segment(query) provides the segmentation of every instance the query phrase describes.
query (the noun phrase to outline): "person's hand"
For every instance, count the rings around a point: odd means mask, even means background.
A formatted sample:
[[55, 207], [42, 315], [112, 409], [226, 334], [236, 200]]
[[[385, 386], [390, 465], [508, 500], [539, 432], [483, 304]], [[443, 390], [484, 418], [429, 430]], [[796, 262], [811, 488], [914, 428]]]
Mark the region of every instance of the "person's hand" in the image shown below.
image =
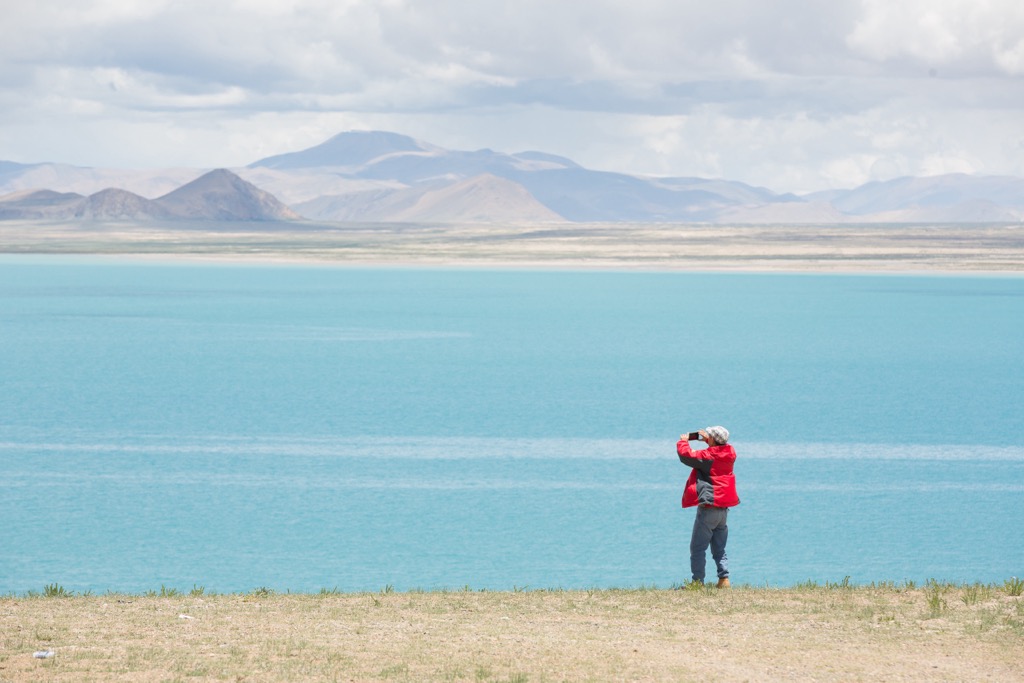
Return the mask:
[[706, 431], [702, 429], [698, 431], [699, 438], [706, 443], [708, 442], [709, 436], [706, 432]]

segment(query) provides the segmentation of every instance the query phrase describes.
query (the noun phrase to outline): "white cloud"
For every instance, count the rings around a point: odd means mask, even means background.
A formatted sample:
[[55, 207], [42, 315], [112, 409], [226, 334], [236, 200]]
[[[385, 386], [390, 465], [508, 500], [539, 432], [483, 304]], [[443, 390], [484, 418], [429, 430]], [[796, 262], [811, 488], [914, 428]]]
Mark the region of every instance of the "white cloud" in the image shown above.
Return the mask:
[[997, 65], [1006, 73], [1015, 76], [1024, 76], [1024, 36], [1013, 43], [1003, 43], [993, 46], [994, 58]]
[[1024, 5], [1015, 0], [863, 0], [863, 14], [846, 40], [852, 49], [874, 60], [883, 61], [904, 57], [930, 66], [951, 66], [958, 71], [970, 70], [977, 71], [995, 70], [1011, 75], [1021, 75], [1019, 60], [1012, 57], [1018, 49], [1024, 49]]
[[718, 3], [671, 0], [594, 0], [587, 2], [444, 0], [422, 3], [392, 0], [39, 0], [12, 4], [0, 25], [0, 159], [65, 161], [88, 165], [241, 165], [270, 154], [307, 147], [347, 128], [387, 128], [452, 148], [539, 149], [565, 155], [592, 167], [640, 173], [728, 177], [783, 190], [809, 190], [943, 168], [1024, 175], [1020, 143], [1024, 136], [1024, 5], [1015, 0], [838, 0], [831, 2], [724, 0]]

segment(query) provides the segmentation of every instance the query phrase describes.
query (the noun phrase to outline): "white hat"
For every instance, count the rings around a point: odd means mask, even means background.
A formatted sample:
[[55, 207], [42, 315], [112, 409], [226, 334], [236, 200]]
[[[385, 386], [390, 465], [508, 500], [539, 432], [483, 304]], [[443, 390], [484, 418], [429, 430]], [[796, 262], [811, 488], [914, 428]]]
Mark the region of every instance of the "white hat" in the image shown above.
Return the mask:
[[711, 426], [704, 429], [704, 431], [719, 445], [723, 445], [727, 443], [729, 438], [729, 431], [725, 428], [721, 426]]

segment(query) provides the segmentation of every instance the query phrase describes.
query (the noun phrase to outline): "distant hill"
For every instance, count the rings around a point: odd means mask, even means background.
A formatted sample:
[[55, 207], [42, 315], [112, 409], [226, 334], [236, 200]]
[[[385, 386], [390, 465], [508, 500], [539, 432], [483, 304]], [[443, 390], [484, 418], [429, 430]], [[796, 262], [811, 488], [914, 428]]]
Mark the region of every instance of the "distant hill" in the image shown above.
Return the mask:
[[[767, 190], [736, 182], [695, 179], [657, 179], [585, 169], [569, 159], [536, 151], [507, 154], [485, 149], [473, 151], [448, 150], [393, 133], [353, 131], [336, 135], [324, 143], [299, 152], [262, 159], [250, 165], [249, 169], [288, 169], [292, 171], [330, 173], [341, 179], [398, 184], [411, 191], [405, 197], [425, 190], [436, 191], [439, 183], [452, 185], [479, 177], [501, 178], [511, 183], [503, 187], [517, 194], [522, 187], [537, 202], [564, 221], [670, 221], [711, 220], [722, 207], [737, 206], [753, 195], [761, 202], [788, 201]], [[355, 210], [371, 191], [364, 189], [348, 203], [335, 194], [331, 200], [295, 206], [308, 215], [308, 207], [343, 206], [347, 220], [402, 220], [403, 205], [394, 216], [382, 217], [379, 193], [365, 214]], [[506, 214], [510, 205], [522, 200], [511, 196], [504, 200]], [[384, 195], [397, 199], [393, 186]], [[530, 220], [528, 211], [521, 219]]]
[[396, 220], [414, 222], [561, 222], [565, 219], [539, 202], [522, 186], [509, 180], [489, 174], [482, 174], [423, 194], [413, 205], [396, 216]]
[[119, 220], [164, 219], [173, 217], [172, 213], [158, 202], [146, 199], [138, 195], [121, 189], [109, 188], [93, 194], [85, 198], [75, 206], [74, 217], [95, 220]]
[[12, 164], [8, 162], [0, 162], [0, 196], [24, 190], [51, 189], [63, 192], [73, 192], [86, 196], [108, 188], [119, 188], [147, 198], [153, 198], [165, 194], [198, 177], [203, 171], [186, 168], [164, 168], [137, 170], [80, 167], [56, 163], [24, 164]]
[[950, 175], [921, 178], [903, 178], [799, 196], [723, 179], [641, 176], [588, 169], [567, 158], [538, 151], [506, 153], [485, 149], [470, 151], [450, 150], [403, 135], [380, 131], [348, 131], [310, 148], [260, 159], [244, 168], [213, 171], [197, 178], [198, 171], [186, 169], [124, 170], [84, 168], [58, 164], [24, 164], [0, 161], [0, 218], [35, 217], [129, 220], [147, 219], [261, 221], [293, 220], [302, 217], [325, 221], [389, 222], [676, 222], [798, 224], [857, 222], [918, 223], [1015, 223], [1024, 221], [1024, 178]]
[[523, 186], [489, 174], [483, 174], [452, 183], [420, 184], [412, 188], [380, 189], [323, 197], [296, 205], [296, 211], [312, 219], [329, 221], [366, 220], [396, 222], [476, 222], [491, 223], [542, 222], [564, 222], [564, 218], [541, 204]]
[[954, 220], [961, 219], [971, 220], [973, 216], [999, 216], [1014, 215], [1019, 218], [1024, 210], [1024, 179], [1002, 176], [979, 177], [962, 174], [950, 174], [932, 177], [905, 177], [883, 182], [872, 182], [849, 191], [838, 193], [831, 198], [831, 204], [844, 214], [857, 216], [884, 213], [916, 213], [924, 215], [950, 215]]
[[31, 190], [14, 193], [0, 197], [0, 219], [56, 219], [73, 217], [75, 208], [86, 198], [79, 194], [68, 192], [59, 192], [51, 190]]
[[[325, 220], [405, 220], [411, 204], [444, 185], [455, 185], [476, 177], [489, 176], [512, 182], [506, 189], [522, 188], [547, 209], [567, 221], [714, 222], [745, 223], [896, 222], [1015, 222], [1024, 219], [1024, 180], [1016, 178], [982, 177], [959, 175], [900, 179], [800, 197], [723, 179], [646, 177], [586, 169], [566, 158], [539, 152], [507, 154], [489, 150], [451, 151], [395, 133], [353, 131], [340, 134], [313, 148], [257, 161], [239, 172], [243, 175], [288, 169], [292, 175], [264, 179], [267, 190], [287, 192], [292, 187], [288, 179], [298, 173], [309, 182], [328, 184], [328, 176], [338, 184], [338, 192], [328, 190], [313, 198], [304, 198], [292, 206], [304, 215]], [[463, 212], [451, 209], [452, 216]]]
[[301, 217], [279, 201], [272, 195], [247, 182], [234, 173], [225, 169], [217, 169], [205, 174], [197, 179], [155, 200], [157, 204], [169, 211], [172, 216], [182, 219], [220, 221], [281, 221], [296, 220]]
[[97, 220], [152, 220], [257, 221], [284, 221], [300, 219], [298, 215], [269, 194], [245, 181], [230, 171], [219, 169], [211, 172], [155, 200], [150, 200], [122, 189], [110, 188], [85, 196], [75, 193], [61, 193], [50, 190], [23, 191], [0, 197], [0, 219]]
[[302, 151], [273, 156], [261, 160], [250, 165], [289, 170], [316, 167], [349, 167], [363, 165], [391, 154], [430, 153], [431, 148], [407, 136], [379, 131], [341, 133], [314, 147]]

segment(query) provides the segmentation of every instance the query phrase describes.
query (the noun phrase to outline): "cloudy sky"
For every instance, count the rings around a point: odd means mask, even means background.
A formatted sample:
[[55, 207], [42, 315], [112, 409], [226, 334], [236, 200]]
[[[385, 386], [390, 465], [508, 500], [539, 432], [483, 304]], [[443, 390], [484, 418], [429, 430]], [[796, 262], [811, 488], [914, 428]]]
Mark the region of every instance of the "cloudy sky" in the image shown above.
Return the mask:
[[852, 186], [874, 179], [953, 172], [1024, 175], [1024, 2], [1012, 0], [490, 0], [0, 0], [0, 159], [26, 163], [46, 161], [133, 168], [241, 166], [268, 155], [307, 148], [344, 129], [391, 130], [451, 149], [538, 150], [565, 155], [590, 168], [654, 175], [722, 177], [790, 192]]

